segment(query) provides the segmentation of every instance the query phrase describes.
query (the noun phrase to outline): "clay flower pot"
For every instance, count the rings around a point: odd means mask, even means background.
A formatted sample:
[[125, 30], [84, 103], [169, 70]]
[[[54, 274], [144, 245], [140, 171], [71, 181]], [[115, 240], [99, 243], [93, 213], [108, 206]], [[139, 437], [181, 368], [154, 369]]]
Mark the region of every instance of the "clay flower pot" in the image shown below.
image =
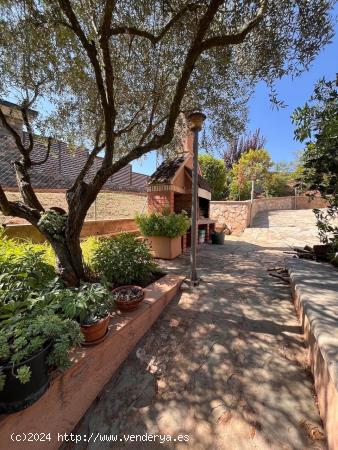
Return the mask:
[[107, 316], [90, 325], [81, 325], [81, 330], [85, 338], [84, 345], [94, 345], [103, 341], [108, 333], [108, 327], [110, 319], [109, 313]]
[[141, 287], [133, 285], [126, 285], [113, 289], [113, 292], [114, 300], [118, 308], [122, 311], [130, 311], [136, 309], [141, 302], [143, 301], [144, 297], [144, 291]]

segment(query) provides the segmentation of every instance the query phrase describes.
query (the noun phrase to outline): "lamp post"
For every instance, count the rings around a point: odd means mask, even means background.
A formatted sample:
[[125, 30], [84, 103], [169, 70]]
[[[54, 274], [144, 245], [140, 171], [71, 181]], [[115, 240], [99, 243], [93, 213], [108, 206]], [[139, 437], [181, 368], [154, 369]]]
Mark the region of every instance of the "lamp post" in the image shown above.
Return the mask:
[[193, 159], [192, 182], [192, 209], [191, 240], [191, 246], [190, 259], [191, 267], [190, 284], [193, 286], [198, 284], [198, 281], [196, 269], [196, 258], [197, 236], [198, 229], [197, 224], [198, 198], [198, 132], [202, 129], [203, 123], [206, 117], [201, 111], [193, 111], [187, 115], [189, 129], [194, 133], [193, 148]]

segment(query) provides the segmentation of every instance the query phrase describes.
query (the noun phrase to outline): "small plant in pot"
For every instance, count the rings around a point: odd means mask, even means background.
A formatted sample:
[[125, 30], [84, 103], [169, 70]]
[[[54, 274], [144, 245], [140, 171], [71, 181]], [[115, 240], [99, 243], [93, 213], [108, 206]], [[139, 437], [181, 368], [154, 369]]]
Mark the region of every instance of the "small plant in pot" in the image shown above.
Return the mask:
[[164, 209], [162, 214], [155, 212], [148, 215], [144, 214], [137, 215], [135, 220], [140, 230], [142, 235], [146, 237], [152, 249], [153, 255], [155, 258], [168, 259], [174, 259], [182, 253], [182, 247], [181, 238], [188, 230], [190, 226], [190, 220], [185, 212], [178, 213], [171, 213], [169, 209]]
[[43, 314], [33, 314], [17, 315], [1, 323], [0, 350], [0, 414], [6, 414], [18, 411], [30, 405], [43, 395], [49, 384], [48, 372], [52, 369], [65, 368], [70, 365], [69, 350], [73, 347], [80, 344], [82, 337], [79, 325], [74, 321], [62, 318], [50, 311], [47, 311]]
[[80, 324], [81, 331], [85, 337], [84, 345], [94, 345], [103, 341], [106, 337], [108, 333], [108, 328], [110, 319], [109, 306], [109, 300], [111, 293], [104, 285], [97, 283], [85, 283], [76, 289], [64, 289], [62, 292], [63, 296], [61, 306], [64, 316], [74, 319]]
[[130, 311], [136, 309], [141, 302], [144, 298], [144, 291], [141, 287], [133, 285], [126, 285], [114, 289], [112, 292], [113, 294], [113, 298], [118, 308], [122, 311]]

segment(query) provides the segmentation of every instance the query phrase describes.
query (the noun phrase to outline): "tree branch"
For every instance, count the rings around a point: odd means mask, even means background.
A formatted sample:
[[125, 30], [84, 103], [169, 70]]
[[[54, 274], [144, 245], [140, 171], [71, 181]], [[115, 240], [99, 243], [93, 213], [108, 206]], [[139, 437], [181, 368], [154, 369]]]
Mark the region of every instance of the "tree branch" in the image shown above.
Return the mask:
[[202, 52], [211, 48], [219, 46], [234, 45], [242, 43], [247, 35], [259, 24], [262, 19], [267, 6], [267, 0], [262, 0], [260, 3], [260, 7], [255, 17], [244, 25], [239, 32], [233, 34], [221, 35], [212, 37], [205, 40], [202, 44], [201, 48]]
[[48, 159], [50, 154], [52, 142], [52, 138], [50, 137], [48, 137], [48, 143], [46, 152], [45, 156], [42, 160], [38, 161], [32, 161], [31, 164], [32, 166], [36, 166], [44, 164]]
[[138, 29], [137, 27], [120, 25], [115, 27], [110, 30], [110, 36], [114, 36], [118, 35], [123, 34], [142, 37], [148, 39], [154, 45], [161, 41], [168, 32], [187, 12], [191, 12], [198, 9], [201, 5], [194, 3], [188, 3], [179, 10], [170, 20], [164, 27], [158, 35], [155, 35], [145, 30]]
[[[28, 152], [28, 155], [32, 152], [34, 145], [34, 140], [32, 130], [28, 117], [27, 113], [27, 109], [24, 107], [20, 109], [22, 110], [21, 111], [24, 123], [26, 127], [29, 138], [29, 145], [27, 150], [25, 147], [25, 153]], [[27, 164], [31, 165], [31, 162], [29, 157], [28, 156], [27, 162]]]
[[101, 100], [102, 105], [105, 116], [109, 113], [107, 101], [105, 88], [101, 68], [99, 62], [97, 58], [97, 51], [94, 42], [89, 42], [73, 10], [69, 0], [58, 0], [61, 9], [66, 16], [70, 23], [70, 25], [73, 31], [79, 39], [93, 67], [95, 75], [96, 82]]
[[0, 209], [5, 216], [9, 216], [18, 217], [26, 220], [35, 225], [37, 225], [40, 218], [39, 212], [34, 209], [30, 208], [24, 204], [20, 202], [14, 202], [8, 201], [5, 193], [0, 184]]
[[114, 72], [110, 53], [109, 42], [109, 32], [111, 24], [113, 10], [115, 6], [115, 2], [111, 0], [106, 0], [104, 11], [102, 24], [100, 28], [101, 37], [99, 41], [102, 52], [104, 68], [105, 80], [107, 96], [107, 109], [109, 113], [105, 115], [105, 121], [106, 149], [103, 161], [103, 167], [110, 167], [113, 158], [114, 138], [114, 130], [116, 114], [114, 95]]
[[94, 178], [90, 188], [95, 190], [100, 189], [108, 178], [130, 162], [140, 157], [151, 150], [155, 150], [169, 143], [173, 137], [174, 127], [180, 110], [180, 106], [184, 96], [186, 89], [188, 83], [196, 62], [201, 52], [201, 45], [204, 38], [214, 17], [224, 0], [212, 0], [206, 12], [199, 21], [195, 38], [192, 43], [187, 53], [181, 76], [176, 86], [176, 90], [171, 104], [165, 129], [163, 135], [156, 135], [146, 144], [137, 146], [129, 153], [113, 164], [109, 167], [101, 167]]
[[7, 120], [6, 116], [5, 115], [0, 106], [0, 118], [5, 128], [7, 129], [14, 139], [17, 147], [19, 151], [24, 158], [26, 151], [26, 150], [22, 142], [21, 136], [19, 134], [10, 124]]
[[[17, 147], [22, 157], [22, 161], [16, 161], [13, 163], [16, 174], [17, 182], [20, 193], [26, 205], [31, 208], [35, 208], [39, 211], [43, 211], [44, 209], [41, 204], [36, 195], [32, 187], [30, 177], [27, 169], [31, 166], [31, 161], [28, 149], [26, 149], [22, 142], [21, 136], [17, 132], [8, 122], [5, 116], [0, 107], [0, 117], [6, 129], [10, 132], [14, 139]], [[26, 118], [28, 120], [27, 115]]]

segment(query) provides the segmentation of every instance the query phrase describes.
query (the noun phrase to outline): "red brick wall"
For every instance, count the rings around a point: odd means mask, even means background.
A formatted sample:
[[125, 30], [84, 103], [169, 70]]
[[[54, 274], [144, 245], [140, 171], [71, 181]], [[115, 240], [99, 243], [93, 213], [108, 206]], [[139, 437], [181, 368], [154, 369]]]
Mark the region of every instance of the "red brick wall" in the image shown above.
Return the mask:
[[167, 192], [149, 192], [148, 195], [148, 212], [162, 212], [164, 208], [165, 208], [169, 207], [172, 212], [174, 209], [174, 193], [169, 191]]

